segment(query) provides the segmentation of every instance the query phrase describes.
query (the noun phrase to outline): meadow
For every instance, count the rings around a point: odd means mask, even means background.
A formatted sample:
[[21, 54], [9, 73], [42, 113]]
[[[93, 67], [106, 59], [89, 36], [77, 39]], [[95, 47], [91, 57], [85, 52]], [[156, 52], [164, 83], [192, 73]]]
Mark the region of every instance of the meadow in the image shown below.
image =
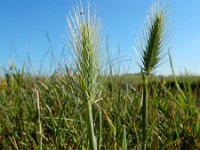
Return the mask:
[[[167, 49], [165, 33], [164, 19], [162, 9], [154, 9], [150, 20], [152, 20], [147, 27], [149, 30], [143, 39], [148, 41], [139, 40], [139, 47], [141, 50], [141, 73], [133, 75], [131, 74], [118, 74], [111, 69], [114, 64], [102, 62], [101, 55], [99, 22], [97, 18], [89, 13], [89, 7], [86, 15], [80, 15], [80, 12], [84, 12], [82, 7], [77, 7], [70, 15], [68, 22], [70, 34], [69, 46], [72, 56], [72, 64], [63, 64], [63, 71], [56, 71], [50, 75], [36, 75], [25, 71], [23, 67], [19, 69], [12, 65], [9, 70], [5, 71], [0, 81], [0, 149], [72, 149], [116, 149], [114, 150], [139, 149], [200, 149], [200, 88], [199, 90], [200, 77], [196, 76], [175, 76], [173, 68], [173, 63], [168, 50], [163, 52], [165, 48]], [[159, 76], [153, 75], [154, 69], [159, 69], [163, 56], [168, 57], [170, 62], [173, 76]], [[107, 69], [105, 75], [100, 69]], [[109, 67], [101, 67], [106, 64]]]

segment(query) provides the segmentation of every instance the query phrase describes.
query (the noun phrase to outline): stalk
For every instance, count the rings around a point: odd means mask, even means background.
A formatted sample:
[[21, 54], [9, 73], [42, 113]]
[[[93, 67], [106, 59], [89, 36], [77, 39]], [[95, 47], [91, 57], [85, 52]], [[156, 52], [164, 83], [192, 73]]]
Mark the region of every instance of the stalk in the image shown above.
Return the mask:
[[90, 143], [88, 144], [90, 144], [90, 148], [93, 150], [97, 150], [97, 146], [96, 139], [94, 132], [93, 117], [92, 111], [92, 107], [89, 101], [88, 102], [87, 104], [88, 108], [88, 120], [89, 124], [88, 122], [89, 128], [88, 126], [89, 130], [89, 139]]
[[39, 93], [37, 89], [35, 92], [36, 98], [35, 96], [37, 105], [38, 118], [38, 122], [39, 130], [38, 128], [39, 132], [38, 130], [39, 134], [39, 149], [42, 150], [42, 126], [41, 119], [40, 104]]
[[142, 137], [143, 141], [141, 142], [143, 142], [142, 147], [143, 150], [146, 150], [147, 132], [147, 125], [148, 121], [147, 123], [148, 117], [148, 80], [146, 76], [144, 79], [144, 87], [143, 94], [143, 98], [142, 107], [143, 105], [142, 110]]
[[102, 142], [102, 114], [100, 106], [98, 105], [99, 121], [99, 131], [98, 144], [98, 149], [101, 150]]

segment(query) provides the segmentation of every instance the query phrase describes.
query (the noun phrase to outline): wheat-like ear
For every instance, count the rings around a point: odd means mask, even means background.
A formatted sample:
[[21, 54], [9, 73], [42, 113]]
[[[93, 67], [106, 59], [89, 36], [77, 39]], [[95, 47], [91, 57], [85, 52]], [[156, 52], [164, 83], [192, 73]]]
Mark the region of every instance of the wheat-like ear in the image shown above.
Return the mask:
[[167, 42], [167, 31], [165, 26], [166, 22], [165, 20], [164, 11], [155, 6], [157, 6], [158, 5], [153, 5], [150, 12], [147, 16], [146, 25], [144, 28], [144, 33], [143, 38], [140, 39], [139, 44], [141, 46], [139, 46], [141, 53], [141, 67], [143, 72], [147, 75], [151, 74], [161, 63], [163, 60], [166, 54], [165, 49]]
[[97, 102], [101, 97], [101, 87], [100, 89], [102, 83], [100, 77], [99, 79], [100, 73], [99, 61], [100, 47], [100, 23], [97, 18], [93, 14], [91, 17], [90, 11], [90, 7], [88, 4], [88, 9], [85, 11], [81, 5], [74, 9], [74, 14], [70, 14], [68, 21], [68, 25], [70, 33], [70, 39], [73, 57], [73, 61], [75, 65], [75, 70], [73, 71], [78, 73], [75, 78], [70, 78], [70, 82], [71, 88], [74, 92], [74, 95], [77, 95], [82, 101], [87, 111], [87, 124], [89, 145], [89, 149], [97, 150], [96, 136], [95, 138], [94, 128], [92, 108], [93, 103]]
[[166, 46], [166, 37], [165, 24], [165, 20], [164, 11], [159, 9], [158, 5], [154, 5], [151, 9], [151, 11], [147, 17], [147, 25], [144, 29], [144, 37], [139, 42], [139, 47], [141, 51], [141, 64], [140, 64], [142, 76], [144, 83], [143, 91], [142, 112], [142, 140], [143, 138], [142, 146], [142, 150], [146, 150], [147, 141], [148, 137], [147, 133], [148, 117], [148, 85], [149, 75], [159, 66], [162, 61], [164, 57], [164, 50]]

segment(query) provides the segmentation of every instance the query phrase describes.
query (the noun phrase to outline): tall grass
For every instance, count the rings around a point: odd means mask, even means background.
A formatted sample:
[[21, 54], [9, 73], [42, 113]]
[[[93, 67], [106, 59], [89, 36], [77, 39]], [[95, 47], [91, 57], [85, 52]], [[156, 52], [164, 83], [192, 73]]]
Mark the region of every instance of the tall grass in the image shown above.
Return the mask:
[[[160, 16], [162, 11], [158, 11], [151, 21], [147, 29], [148, 33], [145, 39], [150, 39], [143, 42], [144, 46], [141, 57], [145, 62], [141, 64], [143, 78], [140, 80], [141, 74], [135, 75], [120, 75], [113, 72], [113, 63], [110, 67], [110, 74], [102, 75], [100, 65], [102, 62], [100, 55], [101, 51], [99, 23], [97, 19], [91, 15], [90, 10], [77, 6], [69, 17], [69, 32], [70, 40], [68, 47], [72, 55], [72, 64], [62, 64], [68, 67], [59, 72], [55, 72], [49, 76], [45, 75], [35, 75], [24, 71], [23, 67], [18, 69], [13, 65], [10, 69], [5, 71], [4, 76], [0, 80], [0, 149], [67, 149], [71, 150], [82, 149], [162, 149], [200, 149], [200, 111], [198, 103], [200, 96], [200, 88], [193, 89], [190, 83], [193, 79], [182, 77], [177, 77], [175, 74], [170, 77], [163, 77], [164, 82], [160, 83], [160, 77], [151, 75], [161, 62], [163, 52], [159, 40], [163, 36], [157, 36], [161, 31], [156, 29], [161, 26]], [[172, 71], [174, 73], [171, 56], [169, 55]], [[199, 77], [195, 77], [195, 83], [198, 81]], [[180, 82], [184, 84], [181, 88]], [[171, 85], [172, 81], [176, 86]]]
[[74, 92], [73, 94], [77, 96], [83, 103], [83, 104], [87, 110], [87, 116], [88, 136], [90, 148], [96, 150], [97, 148], [97, 142], [94, 130], [93, 114], [92, 109], [93, 105], [102, 98], [101, 95], [101, 90], [100, 71], [99, 58], [101, 48], [100, 45], [100, 36], [99, 38], [100, 30], [100, 24], [95, 16], [91, 16], [90, 11], [90, 7], [88, 4], [88, 8], [86, 12], [80, 5], [76, 10], [75, 8], [73, 16], [71, 15], [68, 21], [68, 25], [70, 30], [71, 36], [70, 40], [73, 51], [74, 57], [73, 55], [74, 61], [75, 66], [73, 71], [78, 74], [70, 78], [70, 82], [71, 87]]
[[165, 19], [163, 9], [159, 10], [158, 5], [158, 3], [151, 8], [150, 12], [147, 17], [147, 24], [144, 30], [144, 36], [140, 42], [141, 58], [141, 60], [142, 64], [140, 65], [141, 69], [142, 78], [144, 83], [143, 95], [142, 110], [142, 128], [143, 140], [142, 149], [145, 150], [146, 148], [146, 142], [148, 137], [147, 133], [148, 119], [148, 85], [149, 79], [151, 75], [154, 71], [160, 64], [163, 58], [163, 51], [166, 47], [165, 43], [166, 45], [165, 37], [166, 39]]
[[42, 126], [41, 117], [40, 106], [40, 102], [39, 93], [36, 89], [35, 94], [36, 106], [38, 114], [38, 132], [39, 136], [38, 141], [39, 145], [39, 149], [42, 150], [42, 137], [43, 139], [42, 135], [43, 137], [42, 130]]

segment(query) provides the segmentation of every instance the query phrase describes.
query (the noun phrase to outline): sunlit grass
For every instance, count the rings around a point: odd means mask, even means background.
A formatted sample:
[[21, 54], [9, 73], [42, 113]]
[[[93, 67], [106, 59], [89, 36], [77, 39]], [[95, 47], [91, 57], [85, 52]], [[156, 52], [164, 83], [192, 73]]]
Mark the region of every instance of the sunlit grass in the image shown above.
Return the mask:
[[148, 124], [148, 102], [149, 90], [148, 86], [150, 78], [151, 75], [160, 64], [164, 57], [163, 54], [165, 52], [163, 52], [166, 48], [166, 38], [165, 19], [165, 15], [162, 9], [159, 9], [157, 5], [153, 5], [150, 12], [147, 17], [146, 26], [144, 30], [144, 36], [139, 42], [139, 48], [141, 52], [141, 65], [140, 63], [141, 70], [141, 74], [143, 81], [144, 84], [143, 89], [142, 112], [142, 131], [143, 137], [142, 150], [146, 150], [146, 143], [148, 139], [148, 132], [147, 128]]
[[[146, 51], [142, 51], [143, 56], [142, 73], [135, 75], [122, 75], [112, 72], [112, 65], [110, 65], [110, 74], [101, 75], [101, 64], [103, 64], [101, 57], [101, 48], [99, 24], [98, 19], [91, 14], [90, 9], [85, 9], [78, 7], [72, 13], [69, 19], [70, 41], [68, 47], [72, 55], [72, 64], [63, 64], [63, 66], [69, 66], [60, 72], [55, 72], [49, 76], [41, 75], [33, 75], [22, 68], [18, 69], [13, 65], [10, 69], [4, 72], [5, 76], [0, 79], [0, 149], [107, 149], [141, 149], [145, 144], [147, 149], [200, 149], [200, 108], [198, 104], [200, 98], [199, 77], [189, 76], [178, 76], [174, 75], [167, 77], [156, 76], [152, 74], [157, 67], [160, 61], [159, 42], [161, 36], [157, 36], [157, 42], [149, 39], [145, 44]], [[161, 17], [159, 12], [150, 25], [150, 31], [147, 37], [153, 37], [153, 33], [157, 33], [152, 26], [158, 26]], [[142, 107], [143, 93], [144, 89], [148, 95], [148, 107]], [[148, 111], [148, 120], [144, 121], [144, 112], [143, 108], [147, 108], [145, 115]], [[169, 53], [169, 58], [172, 70], [174, 73], [172, 60]], [[157, 48], [157, 52], [151, 52], [153, 47]], [[150, 74], [148, 82], [143, 83]], [[154, 46], [151, 46], [153, 43], [158, 43]], [[143, 73], [144, 78], [141, 78]], [[146, 126], [144, 131], [144, 125]]]

